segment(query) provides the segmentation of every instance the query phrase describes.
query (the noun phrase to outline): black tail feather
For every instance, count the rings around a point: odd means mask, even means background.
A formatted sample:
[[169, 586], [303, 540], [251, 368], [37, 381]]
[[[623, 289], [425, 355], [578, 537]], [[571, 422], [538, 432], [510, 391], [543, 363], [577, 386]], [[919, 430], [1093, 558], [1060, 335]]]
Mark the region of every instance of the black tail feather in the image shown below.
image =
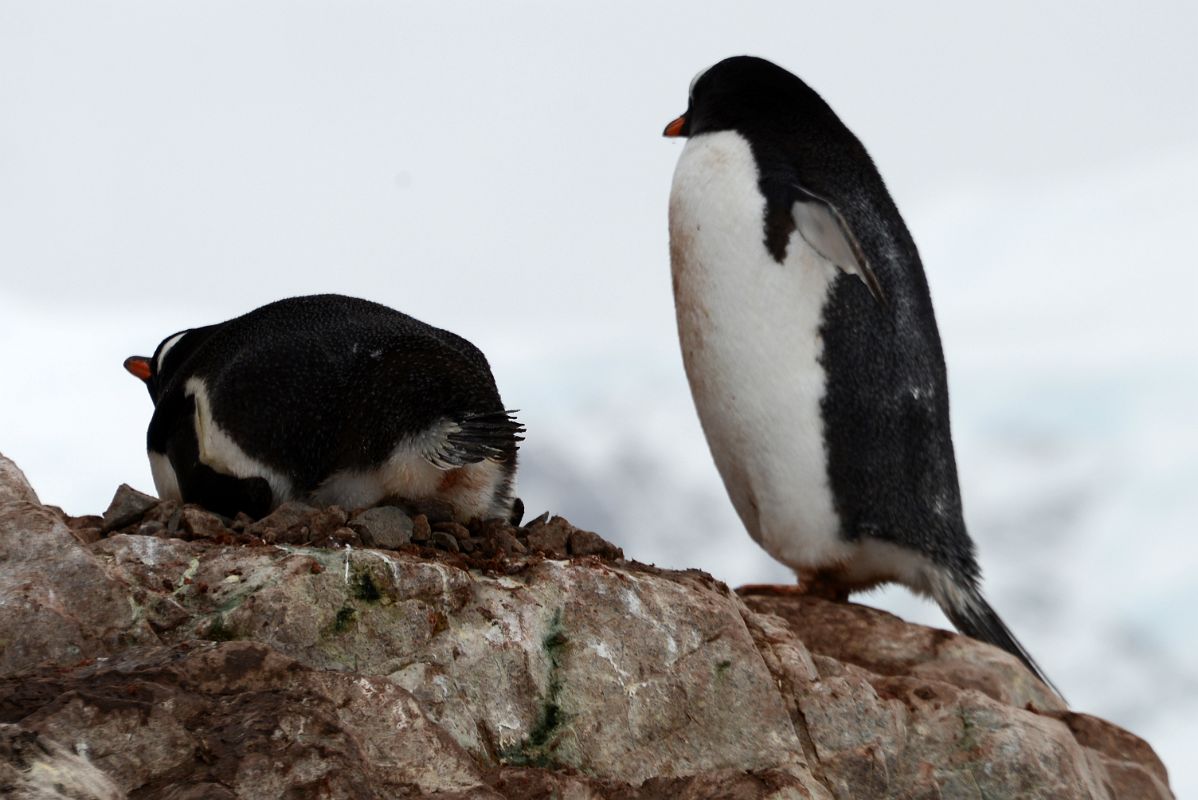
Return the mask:
[[1061, 699], [1065, 699], [1058, 687], [1051, 681], [986, 600], [972, 581], [952, 581], [952, 589], [945, 591], [933, 591], [936, 600], [953, 625], [963, 634], [995, 646], [1015, 656], [1038, 678], [1053, 690]]
[[514, 418], [515, 411], [500, 411], [466, 415], [454, 420], [446, 420], [436, 436], [427, 442], [423, 453], [425, 458], [440, 469], [450, 469], [487, 460], [513, 463], [519, 442], [523, 441], [524, 426]]

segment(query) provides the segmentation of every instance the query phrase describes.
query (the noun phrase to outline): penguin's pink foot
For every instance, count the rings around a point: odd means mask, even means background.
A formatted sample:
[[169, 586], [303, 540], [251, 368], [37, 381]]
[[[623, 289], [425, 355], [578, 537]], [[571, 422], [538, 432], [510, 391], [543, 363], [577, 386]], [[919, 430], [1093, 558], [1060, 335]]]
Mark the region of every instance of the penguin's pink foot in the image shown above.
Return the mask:
[[853, 586], [843, 581], [838, 573], [826, 571], [814, 571], [800, 570], [798, 574], [799, 584], [749, 584], [740, 587], [736, 590], [738, 594], [747, 595], [785, 597], [808, 596], [840, 602], [847, 602], [852, 591], [866, 587]]
[[806, 594], [805, 588], [797, 584], [747, 584], [736, 588], [736, 594], [744, 596], [796, 596]]

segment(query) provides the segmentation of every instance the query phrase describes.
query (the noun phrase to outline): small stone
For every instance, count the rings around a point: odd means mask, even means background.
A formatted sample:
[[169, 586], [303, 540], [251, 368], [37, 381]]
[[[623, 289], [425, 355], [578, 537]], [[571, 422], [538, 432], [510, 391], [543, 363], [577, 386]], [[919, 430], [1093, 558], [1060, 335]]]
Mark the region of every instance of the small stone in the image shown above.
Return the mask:
[[254, 521], [253, 518], [244, 512], [238, 512], [229, 527], [236, 532], [242, 532], [252, 525]]
[[98, 527], [72, 527], [71, 533], [77, 541], [85, 545], [94, 543], [103, 538], [103, 531]]
[[546, 511], [532, 520], [527, 525], [523, 526], [525, 530], [532, 530], [547, 524], [550, 518], [550, 513]]
[[413, 533], [413, 520], [399, 508], [394, 506], [379, 506], [358, 512], [349, 523], [349, 527], [358, 532], [365, 546], [380, 548], [395, 549], [412, 541]]
[[362, 541], [357, 532], [347, 527], [343, 527], [333, 531], [330, 537], [336, 546], [343, 547], [347, 545], [354, 546], [362, 546]]
[[89, 515], [80, 517], [67, 517], [65, 521], [67, 526], [73, 530], [92, 528], [102, 528], [103, 524], [103, 519], [95, 515]]
[[472, 553], [476, 550], [476, 542], [469, 539], [465, 539], [463, 540], [458, 540], [458, 544], [460, 551], [467, 554]]
[[452, 504], [444, 500], [437, 498], [410, 499], [404, 498], [388, 498], [381, 501], [380, 505], [396, 505], [408, 512], [410, 516], [424, 515], [431, 524], [454, 521], [454, 510]]
[[195, 506], [188, 505], [182, 509], [181, 522], [182, 529], [193, 538], [215, 539], [227, 534], [226, 526], [218, 515]]
[[103, 516], [102, 531], [108, 532], [124, 527], [138, 521], [152, 508], [159, 503], [158, 499], [138, 491], [126, 484], [121, 484], [116, 491], [113, 498]]
[[509, 555], [527, 553], [528, 548], [512, 533], [506, 530], [502, 530], [495, 533], [493, 539], [504, 552]]
[[141, 524], [137, 531], [138, 535], [159, 537], [163, 538], [167, 535], [166, 526], [162, 522], [155, 520], [149, 520]]
[[346, 526], [348, 515], [344, 509], [334, 505], [318, 511], [310, 517], [308, 524], [311, 530], [312, 539], [317, 539], [332, 535], [335, 531]]
[[563, 519], [559, 517], [530, 529], [528, 536], [528, 548], [533, 551], [540, 552], [553, 557], [564, 557], [568, 555], [568, 540], [571, 533], [574, 529]]
[[441, 531], [437, 531], [432, 533], [430, 538], [432, 546], [452, 552], [460, 552], [459, 544], [456, 538], [449, 534]]
[[469, 529], [465, 526], [456, 522], [440, 522], [432, 524], [433, 530], [450, 534], [457, 540], [462, 541], [470, 538], [471, 534]]
[[268, 530], [274, 530], [277, 539], [283, 532], [306, 525], [311, 516], [317, 512], [316, 508], [305, 503], [292, 500], [282, 504], [269, 514], [246, 528], [247, 533], [267, 539], [264, 533]]
[[160, 502], [143, 516], [142, 521], [157, 521], [166, 525], [169, 521], [171, 517], [182, 505], [176, 501], [167, 500]]
[[623, 558], [622, 549], [612, 544], [596, 533], [580, 529], [575, 529], [569, 534], [568, 547], [570, 554], [580, 556], [593, 555], [612, 560]]
[[423, 543], [429, 541], [431, 534], [431, 527], [427, 518], [422, 513], [412, 517], [413, 527], [411, 541], [418, 543]]

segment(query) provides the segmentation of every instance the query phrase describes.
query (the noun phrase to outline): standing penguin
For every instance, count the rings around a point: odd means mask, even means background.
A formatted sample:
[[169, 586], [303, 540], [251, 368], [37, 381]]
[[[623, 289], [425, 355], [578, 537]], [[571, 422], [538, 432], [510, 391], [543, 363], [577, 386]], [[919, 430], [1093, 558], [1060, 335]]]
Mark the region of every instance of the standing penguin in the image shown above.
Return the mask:
[[289, 498], [354, 508], [371, 505], [386, 497], [446, 500], [459, 520], [511, 516], [517, 445], [524, 430], [504, 408], [484, 355], [465, 339], [373, 302], [335, 295], [318, 295], [280, 300], [223, 323], [182, 331], [165, 339], [150, 358], [135, 355], [124, 362], [127, 370], [145, 382], [156, 407], [146, 437], [154, 481], [161, 498], [194, 502], [229, 516], [241, 511], [258, 518]]
[[666, 137], [690, 137], [676, 166], [669, 206], [670, 246], [677, 319], [685, 368], [705, 435], [732, 502], [751, 536], [770, 554], [796, 571], [802, 587], [839, 596], [894, 580], [934, 599], [959, 631], [1013, 653], [1041, 678], [1045, 676], [980, 593], [980, 571], [963, 518], [950, 426], [945, 364], [928, 288], [916, 246], [866, 150], [821, 98], [800, 79], [766, 60], [742, 55], [719, 62], [692, 81], [687, 111], [665, 127]]

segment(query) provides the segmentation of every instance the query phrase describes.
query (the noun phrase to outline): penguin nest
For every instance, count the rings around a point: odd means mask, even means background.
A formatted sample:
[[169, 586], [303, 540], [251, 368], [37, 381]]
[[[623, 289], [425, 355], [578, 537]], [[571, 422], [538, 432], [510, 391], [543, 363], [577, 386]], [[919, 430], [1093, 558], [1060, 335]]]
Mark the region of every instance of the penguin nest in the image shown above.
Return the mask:
[[623, 551], [595, 533], [574, 527], [566, 519], [545, 513], [523, 526], [499, 519], [474, 520], [466, 525], [453, 520], [448, 505], [437, 502], [386, 501], [377, 506], [349, 511], [337, 506], [317, 507], [294, 501], [284, 503], [269, 515], [257, 521], [242, 513], [232, 520], [195, 505], [158, 500], [122, 484], [103, 516], [64, 517], [76, 537], [86, 544], [120, 534], [210, 541], [224, 545], [259, 546], [362, 547], [397, 551], [428, 558], [453, 561], [464, 567], [506, 572], [522, 569], [535, 559], [591, 556], [610, 561], [623, 561]]

